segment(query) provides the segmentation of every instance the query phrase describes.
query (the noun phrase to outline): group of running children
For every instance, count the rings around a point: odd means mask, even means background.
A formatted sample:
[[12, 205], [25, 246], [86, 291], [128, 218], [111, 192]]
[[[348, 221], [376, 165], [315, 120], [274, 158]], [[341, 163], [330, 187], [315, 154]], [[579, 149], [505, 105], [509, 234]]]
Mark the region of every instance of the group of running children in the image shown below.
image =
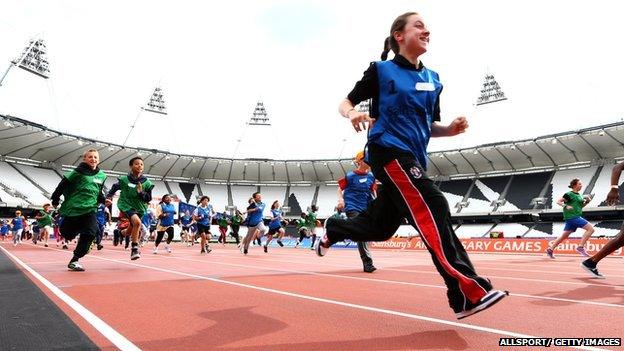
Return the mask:
[[[367, 130], [368, 136], [365, 152], [356, 157], [357, 168], [340, 181], [338, 208], [346, 214], [333, 216], [325, 221], [322, 238], [315, 240], [316, 216], [309, 214], [299, 220], [300, 242], [307, 234], [312, 236], [313, 248], [318, 256], [325, 256], [332, 245], [346, 239], [358, 242], [364, 270], [368, 272], [375, 270], [366, 242], [388, 240], [405, 221], [417, 229], [447, 287], [448, 302], [459, 320], [489, 308], [508, 295], [507, 291], [495, 290], [490, 280], [477, 274], [464, 248], [454, 232], [448, 203], [443, 194], [427, 175], [427, 147], [431, 137], [446, 137], [461, 134], [468, 128], [467, 118], [460, 116], [447, 125], [440, 124], [440, 97], [442, 85], [437, 73], [424, 66], [419, 57], [427, 51], [430, 33], [422, 17], [417, 12], [408, 12], [396, 18], [391, 26], [389, 36], [385, 41], [381, 60], [370, 64], [361, 79], [339, 105], [339, 113], [348, 120], [357, 132]], [[61, 193], [65, 197], [59, 213], [64, 217], [59, 229], [66, 239], [71, 240], [81, 233], [68, 269], [77, 271], [84, 270], [78, 260], [87, 253], [98, 232], [96, 212], [99, 204], [110, 200], [120, 190], [118, 205], [121, 218], [127, 223], [120, 231], [123, 236], [131, 238], [131, 260], [139, 259], [139, 237], [142, 216], [146, 213], [153, 185], [143, 174], [143, 161], [139, 156], [130, 160], [130, 174], [121, 177], [107, 194], [102, 193], [106, 176], [98, 167], [99, 157], [97, 151], [90, 150], [84, 153], [83, 163], [65, 175], [52, 197], [52, 206], [57, 207]], [[246, 254], [252, 241], [267, 234], [267, 244], [277, 234], [279, 244], [283, 235], [282, 218], [278, 201], [271, 206], [272, 220], [267, 231], [263, 219], [264, 205], [261, 193], [254, 193], [246, 211], [248, 232], [240, 245], [241, 251]], [[570, 184], [571, 190], [558, 203], [564, 207], [566, 225], [562, 237], [556, 240], [546, 253], [552, 257], [557, 244], [578, 227], [586, 229], [583, 245], [594, 229], [581, 216], [580, 209], [592, 199], [580, 195], [581, 181], [575, 180]], [[197, 223], [197, 232], [201, 238], [202, 252], [210, 252], [208, 243], [212, 213], [208, 197], [202, 197], [191, 219]], [[602, 277], [595, 266], [601, 259], [624, 245], [624, 229], [595, 255], [582, 262], [582, 266], [596, 277]], [[166, 199], [159, 214], [159, 232], [167, 233], [167, 245], [171, 239], [174, 211]], [[612, 205], [619, 201], [618, 183], [624, 162], [614, 168], [611, 181], [612, 187], [606, 203]], [[359, 111], [354, 107], [364, 100], [370, 100], [370, 111]], [[394, 59], [387, 60], [389, 51], [394, 51]], [[190, 226], [188, 217], [182, 226]], [[587, 254], [581, 244], [580, 253]]]

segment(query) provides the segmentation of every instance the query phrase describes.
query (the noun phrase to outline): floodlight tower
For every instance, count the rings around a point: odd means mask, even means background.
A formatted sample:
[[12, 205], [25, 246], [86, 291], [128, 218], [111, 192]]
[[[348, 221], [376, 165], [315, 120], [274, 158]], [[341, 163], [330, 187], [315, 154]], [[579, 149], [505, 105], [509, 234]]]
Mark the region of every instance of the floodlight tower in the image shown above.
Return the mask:
[[11, 68], [16, 66], [45, 79], [48, 79], [50, 74], [49, 67], [49, 63], [46, 58], [47, 50], [45, 43], [42, 39], [31, 39], [29, 44], [28, 44], [19, 58], [11, 61], [11, 63], [3, 75], [0, 79], [0, 87], [8, 74]]
[[258, 101], [256, 106], [254, 110], [253, 114], [248, 123], [248, 125], [261, 125], [270, 126], [271, 124], [270, 120], [267, 113], [263, 103], [262, 101]]
[[488, 74], [486, 73], [484, 82], [483, 82], [480, 96], [478, 98], [475, 104], [476, 106], [507, 100], [507, 98], [496, 80], [493, 74]]
[[135, 127], [140, 116], [142, 111], [152, 112], [158, 114], [166, 115], [168, 114], [164, 98], [163, 97], [163, 93], [161, 88], [157, 86], [154, 90], [148, 101], [145, 105], [141, 107], [122, 145], [125, 146], [131, 134]]

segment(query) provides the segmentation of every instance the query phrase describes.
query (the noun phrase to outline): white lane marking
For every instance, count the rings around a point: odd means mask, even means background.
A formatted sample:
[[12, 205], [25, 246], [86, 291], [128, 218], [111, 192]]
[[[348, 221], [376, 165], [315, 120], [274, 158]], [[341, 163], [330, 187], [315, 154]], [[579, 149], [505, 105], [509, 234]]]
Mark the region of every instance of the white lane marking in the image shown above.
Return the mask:
[[57, 287], [3, 247], [0, 246], [0, 249], [6, 253], [11, 259], [31, 274], [35, 278], [50, 290], [55, 295], [70, 307], [99, 332], [121, 350], [124, 351], [128, 351], [141, 350], [139, 348], [98, 317], [90, 311]]
[[[505, 330], [486, 327], [462, 323], [414, 314], [391, 310], [356, 304], [306, 295], [268, 288], [253, 285], [193, 274], [167, 269], [101, 257], [92, 255], [91, 258], [132, 266], [178, 275], [229, 285], [261, 291], [285, 296], [346, 307], [402, 317], [411, 319], [457, 327], [472, 330], [499, 335], [522, 338], [535, 338], [535, 336], [517, 333]], [[602, 351], [606, 349], [590, 347], [573, 347], [581, 350], [598, 351]], [[64, 252], [62, 250], [47, 248], [56, 251]]]

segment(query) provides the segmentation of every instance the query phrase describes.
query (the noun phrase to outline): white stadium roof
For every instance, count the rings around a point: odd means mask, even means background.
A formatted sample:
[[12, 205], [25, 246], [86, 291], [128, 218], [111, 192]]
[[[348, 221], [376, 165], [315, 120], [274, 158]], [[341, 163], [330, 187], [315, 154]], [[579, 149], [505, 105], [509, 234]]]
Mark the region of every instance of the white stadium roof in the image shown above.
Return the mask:
[[[27, 162], [39, 162], [58, 169], [75, 166], [80, 162], [82, 153], [89, 148], [95, 148], [100, 152], [101, 168], [108, 171], [124, 173], [128, 170], [127, 162], [130, 158], [140, 154], [145, 160], [147, 174], [157, 178], [226, 183], [268, 184], [331, 183], [336, 181], [352, 168], [351, 159], [297, 160], [257, 159], [233, 159], [213, 157], [205, 155], [178, 154], [154, 149], [127, 147], [101, 140], [96, 140], [60, 132], [23, 119], [6, 115], [0, 115], [0, 154], [3, 159]], [[598, 164], [608, 164], [624, 156], [624, 121], [612, 124], [542, 136], [531, 139], [501, 142], [460, 149], [433, 152], [429, 154], [429, 176], [440, 179], [457, 178], [531, 172], [580, 167]]]

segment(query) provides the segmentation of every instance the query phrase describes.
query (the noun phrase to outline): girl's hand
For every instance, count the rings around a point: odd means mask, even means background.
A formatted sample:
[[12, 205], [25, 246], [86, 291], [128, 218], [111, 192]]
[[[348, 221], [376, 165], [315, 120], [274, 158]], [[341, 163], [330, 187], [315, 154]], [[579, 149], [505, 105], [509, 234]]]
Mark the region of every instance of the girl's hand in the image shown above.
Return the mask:
[[337, 205], [336, 204], [336, 209], [339, 210], [343, 210], [345, 206], [345, 205], [344, 201], [339, 201]]
[[367, 123], [369, 124], [369, 128], [371, 127], [375, 120], [372, 118], [367, 114], [363, 112], [359, 112], [352, 110], [354, 111], [349, 114], [349, 118], [356, 132], [359, 132], [367, 129], [366, 125]]
[[137, 192], [137, 193], [141, 193], [142, 191], [142, 185], [139, 181], [139, 183], [137, 183], [137, 188], [136, 186]]
[[448, 135], [451, 136], [457, 135], [465, 132], [469, 125], [467, 120], [465, 116], [460, 116], [453, 120], [449, 126], [448, 127]]

